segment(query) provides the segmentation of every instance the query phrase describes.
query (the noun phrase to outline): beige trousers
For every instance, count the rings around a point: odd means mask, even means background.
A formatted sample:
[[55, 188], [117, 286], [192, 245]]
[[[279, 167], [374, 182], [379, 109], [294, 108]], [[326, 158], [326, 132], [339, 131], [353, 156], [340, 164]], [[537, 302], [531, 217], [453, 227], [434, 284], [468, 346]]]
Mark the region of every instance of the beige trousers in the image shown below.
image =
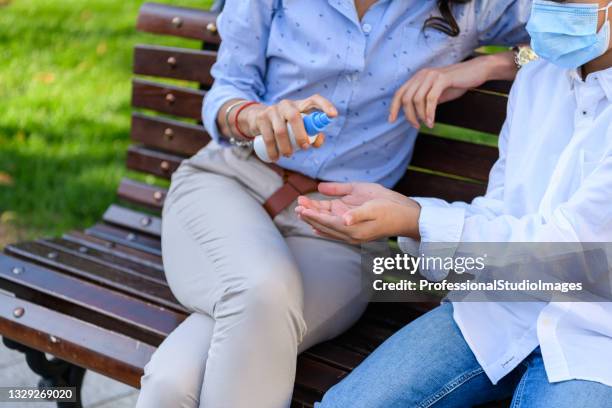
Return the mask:
[[323, 239], [314, 235], [309, 226], [296, 218], [293, 205], [271, 220], [261, 205], [283, 183], [279, 176], [247, 152], [211, 144], [181, 166], [174, 175], [163, 213], [162, 249], [166, 278], [178, 301], [194, 312], [160, 346], [145, 369], [137, 407], [274, 408], [289, 407], [295, 374], [296, 358], [299, 352], [341, 333], [353, 324], [365, 309], [369, 294], [362, 285], [359, 247]]

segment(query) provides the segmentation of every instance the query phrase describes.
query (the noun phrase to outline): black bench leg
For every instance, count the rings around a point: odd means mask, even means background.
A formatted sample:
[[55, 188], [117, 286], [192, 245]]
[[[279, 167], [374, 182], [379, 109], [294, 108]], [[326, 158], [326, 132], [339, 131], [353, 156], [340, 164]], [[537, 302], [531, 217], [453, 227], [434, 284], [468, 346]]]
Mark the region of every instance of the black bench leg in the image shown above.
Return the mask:
[[82, 408], [81, 394], [80, 392], [86, 369], [57, 358], [48, 359], [44, 353], [26, 346], [4, 337], [3, 342], [8, 348], [22, 352], [25, 354], [27, 364], [30, 368], [34, 372], [42, 377], [38, 384], [38, 388], [55, 387], [76, 387], [76, 402], [57, 402], [58, 408]]

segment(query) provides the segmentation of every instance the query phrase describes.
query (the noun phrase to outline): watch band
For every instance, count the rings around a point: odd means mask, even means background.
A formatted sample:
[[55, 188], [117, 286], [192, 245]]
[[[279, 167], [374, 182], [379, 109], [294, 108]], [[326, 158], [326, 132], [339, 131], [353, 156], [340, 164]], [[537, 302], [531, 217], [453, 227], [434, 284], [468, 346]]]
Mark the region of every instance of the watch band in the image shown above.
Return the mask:
[[530, 46], [526, 45], [522, 45], [520, 46], [516, 46], [512, 48], [514, 55], [514, 60], [516, 65], [519, 70], [524, 66], [530, 62], [538, 59], [539, 58]]

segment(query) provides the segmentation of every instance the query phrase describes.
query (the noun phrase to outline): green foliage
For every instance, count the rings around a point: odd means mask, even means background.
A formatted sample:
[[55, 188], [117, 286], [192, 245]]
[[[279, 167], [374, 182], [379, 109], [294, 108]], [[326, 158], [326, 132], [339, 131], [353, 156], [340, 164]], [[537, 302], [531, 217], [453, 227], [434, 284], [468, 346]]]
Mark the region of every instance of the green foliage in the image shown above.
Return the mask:
[[[141, 42], [160, 42], [159, 38], [135, 32], [136, 14], [143, 1], [101, 0], [15, 0], [0, 2], [0, 136], [0, 236], [3, 223], [12, 222], [25, 231], [27, 236], [57, 234], [72, 228], [88, 226], [98, 219], [107, 206], [114, 200], [117, 184], [125, 172], [124, 160], [129, 137], [129, 130], [132, 54], [134, 44]], [[173, 4], [196, 7], [207, 7], [211, 0], [175, 0]], [[177, 44], [180, 40], [167, 38], [165, 44]]]

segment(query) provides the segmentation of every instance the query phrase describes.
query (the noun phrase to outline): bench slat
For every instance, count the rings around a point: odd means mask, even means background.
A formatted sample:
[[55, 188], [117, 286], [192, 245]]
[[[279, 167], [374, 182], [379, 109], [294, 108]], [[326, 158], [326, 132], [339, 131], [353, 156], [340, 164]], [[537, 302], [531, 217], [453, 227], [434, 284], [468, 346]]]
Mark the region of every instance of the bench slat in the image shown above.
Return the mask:
[[163, 271], [161, 256], [156, 255], [110, 241], [86, 234], [80, 231], [71, 231], [63, 236], [64, 239], [93, 249], [111, 254], [115, 256], [127, 259], [133, 262]]
[[507, 96], [501, 94], [477, 90], [473, 90], [468, 92], [460, 99], [439, 105], [436, 116], [438, 122], [455, 126], [467, 128], [483, 132], [495, 134], [499, 134], [505, 120], [507, 107]]
[[[139, 386], [143, 368], [154, 351], [154, 347], [112, 331], [90, 324], [54, 310], [0, 293], [0, 332], [6, 337], [25, 345], [53, 355], [82, 367], [95, 371], [135, 387]], [[21, 307], [25, 311], [19, 319], [13, 315], [13, 311]]]
[[124, 258], [115, 255], [106, 251], [101, 251], [90, 246], [82, 245], [72, 241], [60, 238], [54, 238], [40, 241], [46, 246], [57, 249], [94, 262], [101, 265], [116, 269], [143, 279], [158, 283], [164, 286], [168, 286], [163, 271], [157, 267], [153, 267]]
[[137, 45], [134, 50], [134, 65], [133, 69], [135, 74], [192, 81], [197, 82], [204, 86], [210, 87], [213, 82], [213, 78], [210, 73], [210, 69], [215, 62], [217, 57], [217, 53], [213, 51], [203, 51], [178, 48], [148, 45]]
[[207, 43], [219, 44], [221, 39], [216, 30], [216, 22], [217, 14], [200, 9], [171, 6], [169, 5], [150, 3], [145, 3], [140, 9], [138, 18], [137, 27], [138, 30], [151, 33], [201, 40]]
[[159, 112], [180, 117], [200, 120], [203, 101], [205, 91], [157, 83], [140, 79], [134, 79], [132, 83], [132, 105], [137, 108], [150, 109]]
[[293, 391], [293, 397], [290, 408], [313, 408], [315, 401], [320, 401], [321, 397], [319, 393], [306, 389], [302, 387], [296, 386]]
[[171, 153], [186, 156], [191, 156], [196, 153], [210, 141], [210, 137], [203, 127], [175, 120], [168, 119], [160, 117], [155, 117], [138, 113], [133, 113], [131, 127], [131, 138], [135, 141], [151, 147]]
[[152, 254], [157, 256], [161, 256], [161, 244], [159, 240], [150, 236], [116, 226], [104, 224], [96, 224], [86, 230], [86, 234], [101, 238], [114, 243], [129, 247]]
[[338, 382], [346, 376], [347, 372], [333, 367], [309, 358], [309, 357], [302, 354], [298, 358], [298, 364], [299, 368], [296, 373], [296, 377], [295, 382], [296, 386], [315, 392], [320, 396], [322, 396], [323, 392]]
[[122, 292], [179, 312], [186, 312], [185, 308], [178, 303], [166, 284], [144, 279], [127, 271], [100, 264], [76, 255], [48, 246], [43, 242], [25, 242], [9, 246], [9, 253], [32, 262], [90, 281], [107, 288]]
[[439, 197], [448, 201], [463, 201], [470, 202], [472, 199], [485, 193], [486, 188], [485, 184], [465, 181], [439, 175], [426, 173], [410, 169], [395, 187], [395, 190], [407, 196]]
[[478, 88], [486, 91], [498, 93], [502, 94], [507, 95], [509, 94], [512, 86], [513, 81], [497, 80], [489, 81]]
[[449, 174], [456, 175], [484, 182], [487, 182], [490, 169], [498, 158], [498, 149], [493, 147], [454, 140], [444, 138], [435, 136], [421, 134], [417, 140], [412, 162], [412, 166]]
[[169, 179], [171, 175], [178, 167], [184, 158], [179, 156], [167, 154], [143, 147], [133, 145], [128, 148], [127, 161], [127, 167], [132, 170], [138, 171]]
[[120, 226], [136, 231], [157, 237], [161, 237], [161, 218], [147, 214], [145, 214], [118, 205], [112, 204], [103, 215], [103, 219], [105, 222]]
[[[184, 319], [185, 315], [88, 282], [73, 276], [62, 273], [50, 268], [45, 268], [12, 256], [0, 255], [0, 287], [24, 299], [88, 322], [156, 346]], [[21, 268], [19, 274], [14, 273], [15, 268]], [[11, 245], [6, 249], [10, 251]]]
[[162, 209], [167, 193], [167, 189], [136, 181], [126, 178], [121, 180], [118, 190], [118, 197], [123, 200], [150, 208], [159, 211]]
[[317, 345], [306, 351], [304, 353], [312, 358], [343, 370], [349, 371], [353, 369], [365, 359], [364, 355], [352, 351], [329, 342]]

